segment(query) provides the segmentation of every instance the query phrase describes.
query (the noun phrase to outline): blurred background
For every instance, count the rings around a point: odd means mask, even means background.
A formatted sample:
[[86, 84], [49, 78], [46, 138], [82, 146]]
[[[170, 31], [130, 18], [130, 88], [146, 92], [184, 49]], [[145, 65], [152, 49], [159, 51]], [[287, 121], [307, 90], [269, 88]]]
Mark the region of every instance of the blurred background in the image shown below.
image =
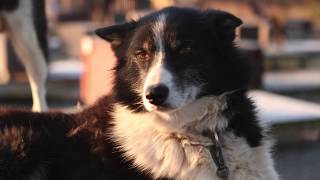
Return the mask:
[[[242, 19], [244, 23], [238, 30], [237, 46], [250, 57], [252, 63], [256, 70], [251, 83], [252, 90], [248, 94], [256, 103], [258, 107], [258, 115], [262, 122], [270, 126], [276, 141], [274, 152], [276, 167], [283, 179], [292, 180], [320, 180], [320, 33], [320, 0], [90, 0], [46, 0], [47, 17], [49, 25], [49, 50], [50, 57], [48, 61], [49, 73], [47, 84], [47, 97], [50, 108], [56, 110], [73, 111], [91, 104], [99, 97], [108, 93], [112, 85], [112, 69], [115, 59], [108, 44], [94, 36], [92, 32], [95, 28], [120, 23], [126, 20], [135, 19], [155, 10], [168, 6], [179, 6], [203, 9], [215, 8], [225, 10], [234, 14]], [[0, 31], [0, 62], [7, 62], [10, 78], [10, 82], [0, 82], [0, 104], [8, 106], [31, 107], [32, 101], [29, 85], [24, 69], [17, 58], [5, 34]]]

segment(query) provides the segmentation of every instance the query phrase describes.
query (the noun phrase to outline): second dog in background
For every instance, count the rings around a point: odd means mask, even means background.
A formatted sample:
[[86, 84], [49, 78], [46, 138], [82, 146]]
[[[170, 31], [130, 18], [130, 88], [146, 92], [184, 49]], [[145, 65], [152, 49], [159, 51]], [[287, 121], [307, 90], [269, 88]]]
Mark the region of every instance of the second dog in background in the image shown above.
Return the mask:
[[[9, 38], [12, 42], [14, 49], [24, 65], [27, 73], [32, 93], [33, 104], [32, 111], [47, 111], [48, 109], [45, 96], [46, 96], [46, 90], [45, 86], [47, 75], [47, 71], [46, 58], [48, 57], [47, 36], [47, 22], [45, 12], [45, 0], [0, 0], [0, 19], [4, 25], [4, 28]], [[8, 71], [3, 69], [8, 68], [2, 63], [2, 74], [7, 81], [9, 77]]]

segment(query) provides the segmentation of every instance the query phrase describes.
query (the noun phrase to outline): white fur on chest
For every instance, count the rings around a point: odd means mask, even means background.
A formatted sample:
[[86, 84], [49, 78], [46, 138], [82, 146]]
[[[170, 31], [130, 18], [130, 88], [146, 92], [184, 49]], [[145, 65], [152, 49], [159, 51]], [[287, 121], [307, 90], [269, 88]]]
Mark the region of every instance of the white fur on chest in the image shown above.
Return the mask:
[[[124, 151], [126, 157], [133, 160], [135, 166], [141, 169], [151, 172], [155, 178], [164, 177], [169, 177], [177, 179], [190, 180], [220, 180], [216, 175], [216, 167], [207, 148], [203, 145], [210, 144], [210, 140], [195, 136], [186, 136], [184, 132], [178, 129], [166, 126], [160, 121], [158, 115], [151, 113], [134, 113], [122, 106], [116, 106], [114, 114], [115, 122], [115, 127], [113, 130], [114, 139]], [[223, 154], [227, 165], [230, 170], [230, 180], [274, 180], [279, 179], [273, 167], [273, 163], [269, 151], [270, 147], [270, 143], [265, 142], [261, 147], [253, 148], [249, 147], [245, 140], [242, 138], [234, 136], [232, 132], [225, 132], [221, 137], [223, 144]]]
[[172, 132], [168, 129], [160, 125], [156, 120], [157, 116], [153, 114], [135, 114], [123, 107], [118, 107], [115, 116], [116, 122], [114, 131], [115, 139], [121, 146], [121, 148], [125, 150], [125, 155], [129, 158], [134, 160], [134, 165], [142, 169], [145, 169], [152, 172], [155, 178], [164, 176], [175, 177], [179, 179], [212, 179], [215, 175], [215, 169], [209, 153], [207, 149], [200, 145], [192, 145], [193, 142], [184, 138], [177, 138], [179, 135]]

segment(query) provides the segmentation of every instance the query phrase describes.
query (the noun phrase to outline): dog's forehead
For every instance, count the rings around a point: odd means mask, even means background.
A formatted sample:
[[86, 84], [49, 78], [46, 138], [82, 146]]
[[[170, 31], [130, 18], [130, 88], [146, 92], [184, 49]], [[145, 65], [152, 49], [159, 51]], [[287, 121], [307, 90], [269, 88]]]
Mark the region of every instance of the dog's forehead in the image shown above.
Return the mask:
[[[156, 35], [162, 35], [164, 39], [168, 40], [169, 39], [175, 39], [175, 38], [193, 35], [194, 37], [196, 32], [201, 32], [201, 31], [205, 25], [202, 21], [202, 14], [196, 11], [187, 11], [168, 9], [170, 10], [162, 11], [152, 14], [143, 18], [139, 21], [140, 26], [136, 32], [137, 36], [144, 39], [148, 39], [152, 38], [157, 40]], [[196, 35], [201, 35], [200, 33]]]

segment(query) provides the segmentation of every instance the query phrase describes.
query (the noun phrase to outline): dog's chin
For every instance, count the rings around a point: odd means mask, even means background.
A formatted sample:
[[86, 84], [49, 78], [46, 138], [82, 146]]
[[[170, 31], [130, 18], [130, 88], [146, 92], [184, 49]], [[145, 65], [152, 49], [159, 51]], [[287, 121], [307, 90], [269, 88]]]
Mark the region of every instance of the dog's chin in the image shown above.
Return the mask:
[[148, 103], [144, 103], [144, 106], [147, 111], [150, 112], [158, 113], [163, 114], [168, 114], [173, 113], [183, 108], [192, 102], [188, 102], [190, 103], [185, 103], [178, 105], [173, 105], [169, 103], [166, 103], [160, 106], [158, 106]]
[[173, 105], [167, 104], [166, 104], [159, 106], [153, 105], [149, 103], [146, 104], [145, 102], [144, 105], [145, 109], [149, 112], [153, 112], [158, 113], [156, 112], [165, 113], [169, 113], [176, 110], [178, 108], [171, 106]]

